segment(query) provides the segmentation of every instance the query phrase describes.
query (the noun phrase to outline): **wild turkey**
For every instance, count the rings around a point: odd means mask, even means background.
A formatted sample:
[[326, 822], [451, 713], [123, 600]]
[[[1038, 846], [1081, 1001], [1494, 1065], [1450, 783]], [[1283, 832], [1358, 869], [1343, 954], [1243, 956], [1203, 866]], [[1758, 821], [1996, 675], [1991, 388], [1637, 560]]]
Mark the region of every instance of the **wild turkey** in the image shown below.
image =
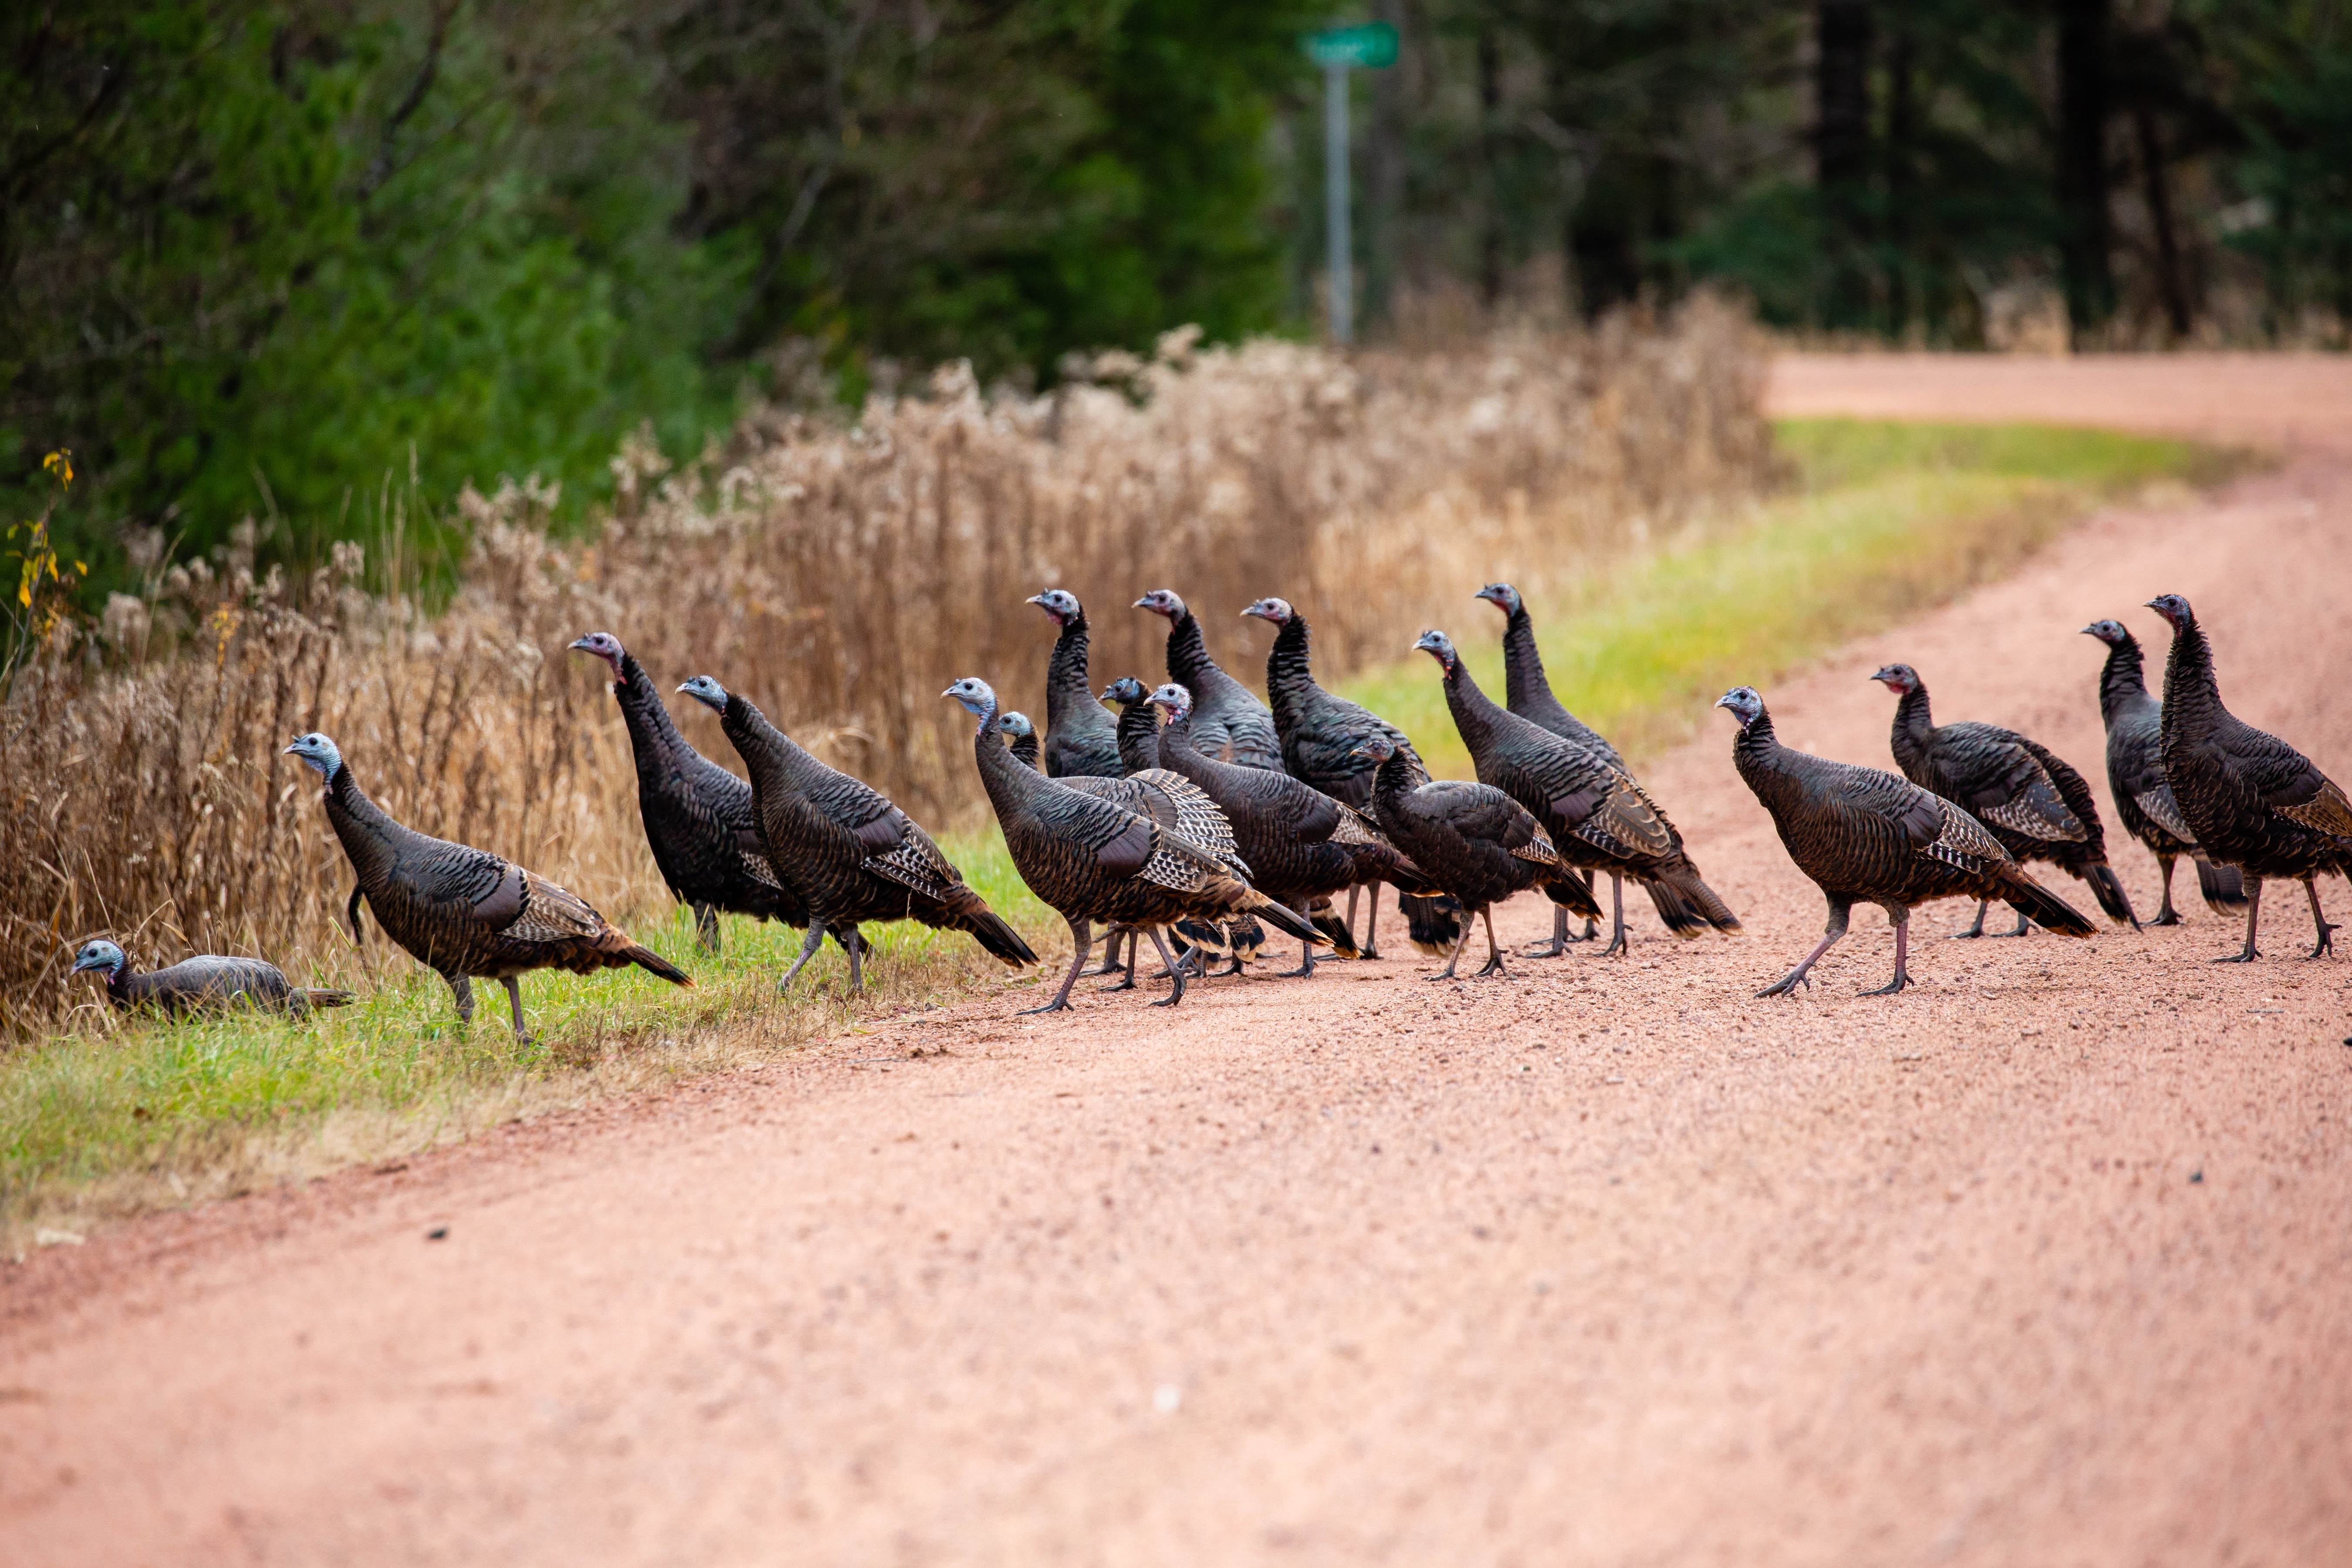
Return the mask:
[[362, 898], [391, 939], [448, 983], [460, 1020], [470, 1024], [473, 1013], [472, 977], [499, 979], [509, 994], [515, 1034], [526, 1037], [518, 976], [533, 969], [558, 968], [583, 974], [634, 963], [677, 985], [692, 985], [689, 977], [656, 953], [634, 942], [583, 900], [535, 873], [488, 852], [425, 836], [394, 820], [363, 793], [334, 742], [321, 732], [298, 735], [286, 750], [324, 777], [323, 805], [358, 882], [348, 910], [356, 941], [361, 933], [357, 909]]
[[[1533, 816], [1501, 790], [1481, 784], [1454, 781], [1433, 782], [1388, 733], [1375, 732], [1358, 748], [1375, 766], [1374, 805], [1380, 819], [1400, 849], [1409, 855], [1427, 885], [1444, 889], [1465, 911], [1485, 921], [1490, 952], [1481, 974], [1507, 973], [1491, 922], [1491, 906], [1531, 886], [1559, 882], [1597, 916], [1589, 889], [1562, 859]], [[1445, 969], [1432, 979], [1451, 979], [1470, 933], [1470, 920], [1465, 917]]]
[[2186, 599], [2170, 594], [2148, 602], [2173, 629], [2161, 710], [2160, 757], [2185, 824], [2210, 858], [2242, 871], [2248, 920], [2242, 951], [2223, 962], [2249, 962], [2259, 956], [2256, 946], [2262, 882], [2290, 877], [2304, 883], [2315, 924], [2315, 959], [2331, 951], [2333, 925], [2325, 921], [2315, 881], [2328, 870], [2352, 879], [2352, 800], [2293, 746], [2235, 718], [2221, 702], [2208, 642]]
[[[1147, 689], [1139, 679], [1126, 676], [1106, 687], [1101, 700], [1119, 709], [1117, 734], [1122, 767], [1129, 778], [1160, 768], [1160, 710], [1151, 703]], [[1176, 929], [1206, 975], [1210, 963], [1220, 957], [1229, 961], [1229, 967], [1221, 973], [1238, 973], [1265, 949], [1265, 931], [1254, 918], [1244, 915], [1221, 923], [1188, 919], [1178, 923]], [[1117, 968], [1115, 944], [1108, 942], [1103, 973]], [[1129, 932], [1128, 969], [1131, 976], [1135, 963], [1133, 936]]]
[[[1890, 741], [1895, 760], [1908, 780], [1963, 806], [2000, 840], [2013, 859], [2050, 861], [2086, 883], [2109, 918], [2139, 928], [2125, 890], [2105, 859], [2104, 832], [2091, 790], [2080, 774], [2044, 747], [2014, 731], [1978, 721], [1935, 726], [1926, 687], [1911, 666], [1885, 665], [1872, 677], [1899, 696]], [[1988, 903], [1980, 900], [1972, 927], [1955, 935], [1965, 940], [1980, 936]], [[2027, 934], [2027, 919], [2022, 913], [2010, 937]]]
[[751, 788], [743, 780], [701, 755], [677, 731], [654, 681], [612, 634], [598, 631], [583, 637], [569, 647], [604, 660], [613, 675], [612, 689], [629, 733], [637, 777], [640, 813], [653, 857], [672, 895], [693, 910], [700, 947], [715, 955], [720, 949], [719, 912], [735, 912], [804, 929], [808, 911], [784, 887], [767, 859], [754, 816]]
[[1809, 970], [1846, 932], [1854, 902], [1875, 903], [1886, 911], [1896, 936], [1895, 974], [1888, 985], [1864, 994], [1894, 994], [1907, 985], [1907, 925], [1911, 909], [1935, 899], [1962, 896], [2000, 900], [2058, 934], [2088, 939], [2092, 923], [2027, 875], [1991, 832], [1959, 805], [1889, 772], [1818, 758], [1779, 744], [1762, 699], [1752, 688], [1740, 687], [1717, 700], [1740, 722], [1733, 754], [1738, 772], [1773, 818], [1782, 842], [1797, 866], [1822, 889], [1830, 910], [1823, 939], [1793, 971], [1759, 995], [1784, 994], [1809, 982]]
[[1035, 770], [1039, 768], [1040, 748], [1032, 721], [1024, 714], [1017, 711], [1009, 711], [1001, 715], [996, 721], [998, 731], [1006, 737], [1009, 751], [1015, 760], [1024, 766]]
[[[1739, 921], [1703, 879], [1671, 822], [1630, 775], [1592, 750], [1500, 709], [1475, 684], [1445, 633], [1424, 632], [1414, 647], [1432, 655], [1444, 669], [1447, 703], [1482, 782], [1502, 789], [1536, 815], [1563, 860], [1586, 868], [1620, 872], [1644, 886], [1668, 931], [1679, 939], [1694, 939], [1710, 928], [1730, 934], [1740, 931]], [[1615, 932], [1607, 952], [1623, 953], [1627, 946], [1621, 900], [1615, 910]]]
[[[1504, 640], [1507, 710], [1552, 733], [1591, 749], [1622, 772], [1631, 773], [1612, 743], [1570, 713], [1551, 691], [1532, 628], [1531, 619], [1517, 589], [1507, 582], [1486, 584], [1474, 597], [1494, 605], [1507, 616]], [[1580, 937], [1570, 934], [1565, 907], [1556, 907], [1553, 936], [1549, 945], [1528, 950], [1528, 956], [1555, 957], [1562, 955], [1570, 942], [1594, 940], [1598, 931], [1590, 920]], [[1622, 873], [1612, 871], [1612, 907], [1622, 910]]]
[[1316, 939], [1312, 926], [1254, 889], [1214, 850], [1184, 837], [1177, 826], [1019, 766], [992, 732], [998, 700], [987, 682], [968, 677], [944, 692], [976, 717], [975, 759], [1014, 865], [1031, 889], [1068, 921], [1076, 951], [1070, 970], [1055, 996], [1034, 1013], [1062, 1010], [1092, 948], [1091, 923], [1100, 920], [1150, 931], [1172, 979], [1171, 994], [1154, 1005], [1177, 1004], [1184, 994], [1183, 972], [1168, 951], [1160, 928], [1186, 915], [1216, 921], [1250, 910], [1306, 942]]
[[2160, 927], [2180, 923], [2170, 892], [2177, 858], [2192, 857], [2202, 898], [2217, 914], [2234, 915], [2246, 907], [2242, 878], [2236, 868], [2215, 866], [2199, 847], [2165, 777], [2160, 754], [2161, 703], [2146, 689], [2142, 649], [2127, 629], [2113, 619], [2103, 619], [2084, 629], [2109, 647], [2099, 685], [2100, 706], [2107, 738], [2106, 763], [2112, 795], [2122, 826], [2154, 852], [2162, 872], [2163, 894], [2159, 913], [2150, 923]]
[[1168, 674], [1190, 692], [1194, 707], [1192, 743], [1205, 754], [1239, 766], [1280, 771], [1283, 766], [1279, 740], [1270, 710], [1240, 683], [1217, 666], [1207, 652], [1200, 624], [1178, 595], [1163, 588], [1146, 595], [1134, 606], [1165, 616], [1171, 623], [1166, 656]]
[[[852, 993], [862, 992], [862, 922], [914, 920], [932, 928], [966, 931], [992, 954], [1013, 968], [1039, 962], [1025, 942], [973, 891], [925, 831], [877, 790], [817, 761], [772, 725], [756, 706], [708, 676], [696, 676], [678, 689], [719, 713], [723, 730], [747, 764], [768, 858], [810, 912], [810, 928], [798, 956], [777, 984], [786, 990], [810, 960], [828, 930], [837, 933], [848, 953]], [[988, 742], [1013, 761], [992, 733]]]
[[1046, 690], [1047, 730], [1043, 753], [1048, 776], [1120, 776], [1116, 741], [1116, 717], [1094, 696], [1088, 673], [1089, 627], [1080, 601], [1065, 590], [1052, 589], [1030, 598], [1060, 629], [1049, 660]]
[[[1405, 734], [1370, 711], [1330, 693], [1315, 681], [1311, 671], [1310, 630], [1304, 617], [1280, 597], [1266, 597], [1246, 607], [1241, 614], [1267, 621], [1278, 629], [1267, 663], [1267, 692], [1285, 767], [1293, 775], [1361, 812], [1372, 810], [1372, 782], [1377, 770], [1360, 749], [1373, 733], [1387, 735], [1424, 783], [1428, 773]], [[1431, 957], [1444, 956], [1454, 949], [1463, 928], [1459, 910], [1449, 899], [1427, 899], [1400, 892], [1400, 908], [1408, 919], [1409, 937], [1417, 950]], [[1377, 959], [1380, 883], [1369, 883], [1370, 910], [1363, 939], [1356, 944], [1367, 959]], [[1354, 926], [1358, 889], [1349, 889], [1347, 925]]]
[[[1260, 891], [1288, 903], [1304, 920], [1310, 900], [1374, 879], [1427, 890], [1412, 865], [1364, 815], [1286, 773], [1242, 767], [1210, 757], [1191, 741], [1192, 696], [1181, 684], [1171, 681], [1151, 693], [1151, 701], [1168, 713], [1160, 752], [1166, 767], [1201, 787], [1232, 822], [1235, 841], [1252, 868], [1251, 881]], [[1312, 942], [1304, 945], [1301, 966], [1289, 974], [1310, 978], [1315, 968]]]
[[119, 1011], [152, 1007], [173, 1018], [194, 1010], [223, 1008], [241, 1005], [302, 1016], [313, 1007], [344, 1006], [354, 1000], [353, 994], [344, 990], [292, 986], [279, 967], [260, 960], [209, 955], [197, 955], [159, 970], [142, 973], [134, 971], [122, 949], [110, 940], [94, 939], [81, 947], [70, 972], [101, 972], [110, 1003]]

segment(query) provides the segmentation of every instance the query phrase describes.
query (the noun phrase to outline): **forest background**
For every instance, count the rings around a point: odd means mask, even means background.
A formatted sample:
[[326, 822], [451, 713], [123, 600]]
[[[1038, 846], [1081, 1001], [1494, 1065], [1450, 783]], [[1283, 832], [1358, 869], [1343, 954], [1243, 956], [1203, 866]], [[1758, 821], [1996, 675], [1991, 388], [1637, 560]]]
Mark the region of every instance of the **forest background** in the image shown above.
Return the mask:
[[[1368, 336], [1409, 347], [1517, 316], [1552, 324], [1664, 307], [1704, 283], [1745, 294], [1766, 323], [1803, 334], [1960, 348], [2343, 345], [2352, 313], [2352, 15], [2335, 0], [1379, 0], [1367, 11], [1292, 0], [38, 0], [0, 9], [0, 504], [14, 521], [43, 511], [81, 605], [241, 535], [264, 557], [308, 568], [338, 539], [380, 537], [399, 493], [417, 554], [463, 489], [534, 474], [574, 519], [614, 493], [615, 447], [636, 430], [689, 458], [755, 404], [851, 409], [962, 357], [986, 384], [1051, 387], [1082, 350], [1146, 349], [1168, 328], [1197, 322], [1212, 342], [1318, 330], [1322, 84], [1299, 39], [1331, 21], [1387, 19], [1404, 39], [1395, 69], [1358, 73], [1357, 241]], [[69, 447], [79, 479], [62, 493], [45, 456]]]

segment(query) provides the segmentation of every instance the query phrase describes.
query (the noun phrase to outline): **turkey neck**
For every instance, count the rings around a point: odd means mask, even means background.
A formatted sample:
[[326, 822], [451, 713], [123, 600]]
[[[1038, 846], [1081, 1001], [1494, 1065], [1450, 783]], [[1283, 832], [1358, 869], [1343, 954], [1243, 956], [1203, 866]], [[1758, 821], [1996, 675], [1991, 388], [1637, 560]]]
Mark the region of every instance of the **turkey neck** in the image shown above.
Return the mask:
[[1171, 624], [1167, 646], [1166, 661], [1170, 677], [1189, 689], [1193, 688], [1202, 670], [1215, 668], [1206, 650], [1204, 637], [1196, 616], [1188, 609]]
[[1121, 710], [1117, 728], [1118, 747], [1122, 769], [1129, 775], [1159, 767], [1160, 752], [1157, 709], [1145, 700], [1128, 705]]
[[1400, 808], [1417, 786], [1407, 754], [1399, 750], [1380, 765], [1375, 773], [1373, 790], [1376, 816], [1382, 825], [1403, 819], [1399, 812], [1390, 808]]
[[629, 731], [635, 761], [641, 782], [660, 777], [681, 761], [688, 747], [659, 695], [634, 656], [624, 652], [621, 663], [623, 679], [612, 688]]
[[2103, 722], [2111, 729], [2118, 717], [2145, 703], [2153, 704], [2144, 679], [2144, 654], [2137, 640], [2128, 636], [2111, 647], [2100, 678], [2099, 693]]
[[2224, 711], [2212, 667], [2210, 647], [2198, 624], [2192, 619], [2187, 627], [2176, 632], [2165, 670], [2163, 721], [2167, 740], [2194, 742], [2208, 738], [2218, 726]]
[[1310, 632], [1303, 618], [1295, 614], [1281, 625], [1267, 660], [1267, 698], [1279, 734], [1288, 735], [1302, 716], [1307, 700], [1315, 689], [1310, 668]]
[[1523, 604], [1510, 612], [1503, 642], [1507, 681], [1507, 705], [1513, 712], [1522, 711], [1531, 700], [1553, 699], [1532, 629], [1531, 619]]
[[1905, 775], [1916, 778], [1919, 770], [1925, 767], [1934, 731], [1927, 689], [1917, 684], [1899, 700], [1892, 725], [1891, 750]]
[[1735, 739], [1734, 756], [1736, 769], [1751, 790], [1775, 816], [1784, 793], [1794, 784], [1783, 764], [1786, 751], [1779, 742], [1768, 710], [1740, 731]]
[[978, 716], [979, 726], [974, 740], [975, 755], [982, 780], [1001, 826], [1007, 825], [1031, 809], [1031, 793], [1040, 778], [1034, 768], [1024, 768], [992, 731], [999, 705], [992, 704], [984, 714]]
[[340, 765], [327, 786], [324, 798], [330, 820], [362, 888], [375, 886], [389, 875], [403, 842], [422, 837], [393, 819], [371, 800], [357, 784], [347, 762]]
[[1478, 687], [1457, 658], [1446, 668], [1444, 683], [1450, 711], [1483, 779], [1486, 771], [1486, 757], [1497, 738], [1496, 719], [1502, 712]]
[[1049, 660], [1046, 710], [1048, 733], [1062, 731], [1074, 710], [1082, 711], [1084, 703], [1094, 700], [1088, 679], [1090, 635], [1083, 608], [1062, 627]]

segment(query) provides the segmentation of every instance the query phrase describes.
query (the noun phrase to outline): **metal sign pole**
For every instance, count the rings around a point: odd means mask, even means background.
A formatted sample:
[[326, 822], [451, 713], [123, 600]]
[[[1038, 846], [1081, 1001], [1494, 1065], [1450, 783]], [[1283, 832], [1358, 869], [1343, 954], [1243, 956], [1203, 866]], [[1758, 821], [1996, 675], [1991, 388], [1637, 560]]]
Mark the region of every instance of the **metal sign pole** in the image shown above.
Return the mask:
[[1344, 346], [1352, 342], [1353, 310], [1351, 270], [1350, 178], [1349, 136], [1349, 66], [1341, 60], [1326, 65], [1327, 212], [1329, 328], [1333, 342]]

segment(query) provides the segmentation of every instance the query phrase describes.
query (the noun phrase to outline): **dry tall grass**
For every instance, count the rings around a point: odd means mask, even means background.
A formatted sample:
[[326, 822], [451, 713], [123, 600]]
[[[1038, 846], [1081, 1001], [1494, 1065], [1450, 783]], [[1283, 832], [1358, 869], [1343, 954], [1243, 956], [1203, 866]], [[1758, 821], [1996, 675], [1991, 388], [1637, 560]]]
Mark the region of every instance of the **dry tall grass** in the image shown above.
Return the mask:
[[[853, 429], [772, 411], [746, 419], [730, 448], [677, 473], [634, 442], [616, 458], [620, 503], [588, 538], [551, 537], [545, 494], [527, 485], [465, 498], [474, 552], [454, 604], [428, 619], [409, 596], [362, 592], [356, 550], [303, 584], [256, 574], [248, 552], [173, 569], [148, 603], [120, 600], [78, 649], [61, 643], [18, 679], [0, 716], [0, 1024], [19, 1034], [56, 1017], [73, 942], [104, 930], [144, 963], [198, 950], [250, 952], [342, 974], [399, 959], [379, 940], [355, 956], [338, 927], [350, 878], [305, 772], [278, 752], [294, 731], [326, 730], [381, 804], [415, 826], [511, 854], [622, 916], [665, 899], [636, 820], [629, 754], [597, 669], [563, 647], [586, 629], [614, 630], [664, 682], [711, 672], [814, 748], [932, 822], [970, 817], [978, 799], [961, 714], [936, 696], [955, 677], [978, 673], [1037, 712], [1050, 626], [1022, 600], [1049, 584], [1071, 588], [1090, 608], [1099, 678], [1160, 669], [1164, 623], [1127, 607], [1148, 588], [1172, 586], [1197, 607], [1219, 659], [1254, 680], [1265, 649], [1238, 609], [1267, 592], [1292, 597], [1310, 617], [1326, 676], [1395, 653], [1423, 623], [1461, 619], [1472, 588], [1504, 574], [1538, 591], [1693, 510], [1758, 490], [1772, 461], [1759, 404], [1763, 359], [1739, 317], [1701, 301], [1660, 331], [1508, 339], [1452, 352], [1352, 357], [1270, 341], [1201, 353], [1177, 333], [1150, 363], [1104, 355], [1090, 380], [1037, 398], [984, 398], [963, 372], [942, 372], [925, 398], [872, 405]], [[698, 744], [731, 762], [714, 722], [683, 720]]]

